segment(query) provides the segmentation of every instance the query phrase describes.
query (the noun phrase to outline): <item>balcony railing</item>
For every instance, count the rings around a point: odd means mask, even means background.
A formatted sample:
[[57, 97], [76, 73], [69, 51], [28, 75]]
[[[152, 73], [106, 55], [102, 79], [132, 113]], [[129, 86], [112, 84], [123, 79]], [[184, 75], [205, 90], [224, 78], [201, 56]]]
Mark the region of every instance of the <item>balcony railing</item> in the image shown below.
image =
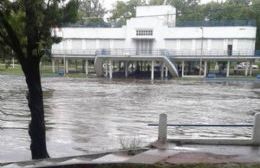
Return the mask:
[[165, 56], [169, 57], [188, 56], [208, 57], [209, 56], [218, 56], [249, 57], [260, 56], [260, 50], [255, 51], [251, 50], [235, 50], [231, 51], [225, 50], [200, 50], [202, 49], [194, 50], [172, 50], [164, 49], [146, 50], [126, 49], [92, 49], [78, 50], [75, 49], [71, 50], [52, 50], [52, 55], [67, 56], [76, 56], [74, 57], [81, 56], [97, 56], [95, 55], [102, 56], [136, 56], [140, 55], [145, 56]]

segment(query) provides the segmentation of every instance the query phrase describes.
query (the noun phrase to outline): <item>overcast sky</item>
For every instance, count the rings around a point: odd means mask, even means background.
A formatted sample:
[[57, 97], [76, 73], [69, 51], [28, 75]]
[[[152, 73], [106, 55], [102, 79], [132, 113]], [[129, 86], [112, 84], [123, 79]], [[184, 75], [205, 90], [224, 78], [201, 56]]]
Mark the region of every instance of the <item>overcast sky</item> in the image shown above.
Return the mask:
[[[115, 4], [116, 1], [119, 1], [117, 0], [101, 0], [101, 3], [103, 1], [103, 3], [106, 9], [109, 10], [111, 9], [113, 4]], [[206, 3], [212, 1], [218, 1], [216, 0], [201, 0], [201, 3]], [[124, 1], [129, 1], [127, 0], [121, 0]]]

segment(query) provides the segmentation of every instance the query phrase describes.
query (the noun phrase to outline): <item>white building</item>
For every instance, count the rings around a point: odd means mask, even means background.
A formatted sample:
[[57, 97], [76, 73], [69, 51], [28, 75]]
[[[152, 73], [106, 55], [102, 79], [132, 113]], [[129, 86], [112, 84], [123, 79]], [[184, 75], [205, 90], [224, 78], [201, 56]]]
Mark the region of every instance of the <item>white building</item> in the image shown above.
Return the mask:
[[[136, 17], [128, 20], [126, 25], [120, 28], [99, 28], [77, 27], [64, 27], [55, 33], [63, 38], [62, 43], [52, 45], [52, 52], [53, 58], [74, 59], [72, 58], [91, 59], [101, 55], [111, 59], [113, 62], [114, 56], [118, 62], [122, 56], [122, 61], [132, 61], [124, 59], [127, 56], [134, 56], [136, 61], [144, 61], [144, 59], [138, 60], [138, 56], [143, 57], [165, 56], [175, 63], [182, 65], [182, 75], [184, 76], [185, 66], [185, 61], [200, 61], [200, 67], [204, 69], [204, 76], [207, 76], [207, 62], [212, 60], [227, 61], [227, 66], [229, 66], [231, 61], [254, 61], [256, 30], [256, 26], [244, 22], [235, 26], [222, 25], [210, 26], [176, 26], [176, 10], [173, 6], [139, 6], [136, 10]], [[161, 61], [156, 59], [153, 61]]]

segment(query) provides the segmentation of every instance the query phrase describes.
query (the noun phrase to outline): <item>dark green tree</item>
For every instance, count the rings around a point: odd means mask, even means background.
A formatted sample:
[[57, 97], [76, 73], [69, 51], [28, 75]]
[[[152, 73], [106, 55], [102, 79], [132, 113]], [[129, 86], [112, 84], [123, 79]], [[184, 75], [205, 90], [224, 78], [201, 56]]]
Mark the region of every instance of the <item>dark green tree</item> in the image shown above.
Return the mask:
[[76, 20], [77, 12], [77, 0], [70, 0], [65, 6], [61, 0], [18, 0], [14, 1], [6, 0], [0, 0], [0, 41], [1, 47], [5, 46], [13, 50], [14, 53], [20, 63], [25, 76], [28, 89], [28, 93], [27, 97], [28, 101], [28, 105], [31, 113], [31, 121], [29, 127], [29, 134], [31, 138], [31, 145], [30, 147], [33, 160], [34, 159], [46, 158], [49, 157], [46, 146], [45, 123], [44, 118], [43, 97], [39, 67], [40, 61], [45, 52], [45, 49], [50, 47], [53, 42], [58, 42], [58, 38], [53, 37], [51, 32], [52, 28], [60, 25], [64, 22], [72, 22]]

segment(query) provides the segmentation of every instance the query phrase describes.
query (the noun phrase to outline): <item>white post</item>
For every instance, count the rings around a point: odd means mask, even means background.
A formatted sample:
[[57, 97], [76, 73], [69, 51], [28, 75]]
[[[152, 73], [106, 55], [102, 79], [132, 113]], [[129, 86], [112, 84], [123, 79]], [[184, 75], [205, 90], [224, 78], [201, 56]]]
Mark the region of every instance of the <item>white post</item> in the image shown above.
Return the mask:
[[253, 132], [252, 141], [253, 139], [253, 144], [258, 145], [260, 145], [260, 113], [256, 113], [255, 116], [254, 123]]
[[55, 60], [54, 59], [50, 60], [52, 61], [52, 72], [55, 73]]
[[158, 142], [162, 143], [163, 144], [167, 142], [167, 115], [163, 113], [164, 114], [160, 114], [159, 119], [158, 134]]
[[126, 61], [124, 62], [125, 70], [125, 77], [128, 77], [128, 62]]
[[88, 60], [85, 60], [85, 72], [87, 76], [88, 74], [88, 64], [89, 66]]
[[154, 61], [152, 61], [151, 64], [151, 80], [154, 80]]
[[12, 67], [14, 70], [15, 66], [14, 61], [15, 63], [14, 57], [12, 57]]
[[165, 64], [163, 62], [161, 65], [161, 77], [163, 80], [164, 76], [164, 70]]
[[165, 77], [168, 78], [168, 67], [166, 65], [165, 70]]
[[204, 61], [204, 77], [207, 77], [207, 61]]
[[113, 68], [113, 64], [112, 60], [109, 60], [109, 78], [112, 79]]
[[186, 62], [182, 61], [182, 77], [184, 77], [184, 75], [185, 63]]
[[230, 73], [230, 60], [229, 62], [228, 60], [227, 65], [226, 77], [229, 77]]

